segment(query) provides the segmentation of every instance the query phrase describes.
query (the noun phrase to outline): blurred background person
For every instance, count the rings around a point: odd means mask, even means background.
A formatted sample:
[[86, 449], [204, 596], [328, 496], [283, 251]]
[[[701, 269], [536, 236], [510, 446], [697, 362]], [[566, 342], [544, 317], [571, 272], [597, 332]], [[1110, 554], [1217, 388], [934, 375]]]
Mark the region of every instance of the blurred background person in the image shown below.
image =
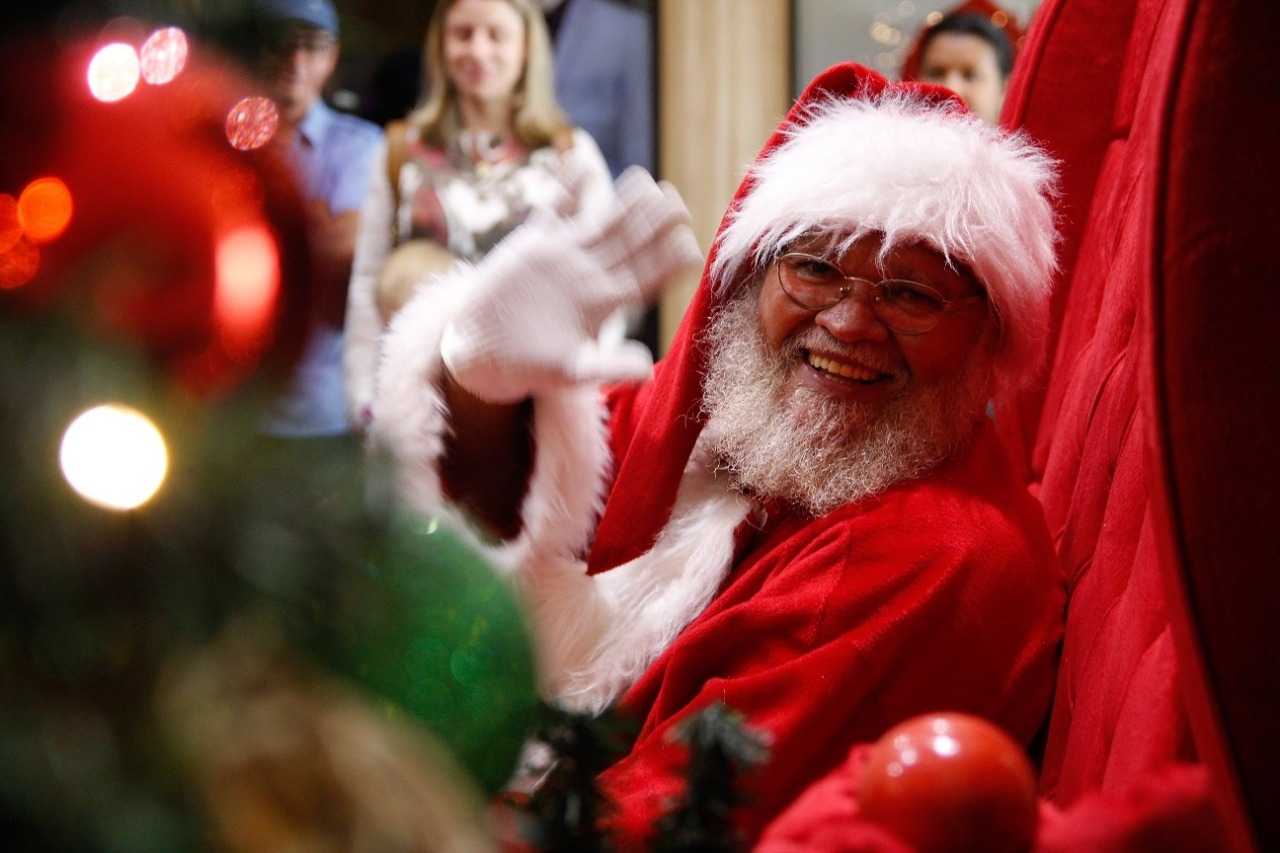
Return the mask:
[[614, 177], [632, 164], [654, 171], [654, 134], [653, 111], [654, 93], [651, 16], [640, 8], [613, 0], [534, 0], [544, 12], [554, 47], [556, 95], [572, 120], [588, 132], [599, 145]]
[[1015, 57], [1015, 44], [1008, 32], [992, 20], [1011, 21], [1006, 12], [986, 10], [993, 4], [985, 3], [980, 9], [974, 4], [966, 4], [946, 14], [934, 24], [923, 29], [917, 39], [917, 45], [904, 66], [902, 78], [943, 85], [958, 94], [975, 114], [992, 123], [997, 122], [1003, 105], [1007, 81], [1012, 71]]
[[572, 126], [555, 100], [550, 42], [541, 10], [529, 0], [440, 0], [429, 23], [424, 43], [425, 100], [406, 119], [387, 126], [384, 156], [377, 158], [361, 215], [347, 305], [344, 361], [348, 404], [356, 423], [366, 423], [382, 329], [395, 311], [429, 273], [443, 269], [453, 258], [476, 262], [536, 208], [589, 213], [612, 200], [609, 165], [588, 133]]
[[365, 197], [374, 158], [383, 141], [378, 127], [367, 121], [333, 110], [321, 96], [336, 66], [339, 53], [339, 23], [336, 11], [330, 0], [254, 0], [260, 19], [258, 69], [279, 110], [278, 141], [287, 147], [308, 204], [311, 242], [316, 256], [315, 323], [308, 347], [286, 395], [276, 402], [267, 415], [266, 432], [281, 437], [328, 437], [349, 434], [342, 374], [342, 326], [360, 205]]

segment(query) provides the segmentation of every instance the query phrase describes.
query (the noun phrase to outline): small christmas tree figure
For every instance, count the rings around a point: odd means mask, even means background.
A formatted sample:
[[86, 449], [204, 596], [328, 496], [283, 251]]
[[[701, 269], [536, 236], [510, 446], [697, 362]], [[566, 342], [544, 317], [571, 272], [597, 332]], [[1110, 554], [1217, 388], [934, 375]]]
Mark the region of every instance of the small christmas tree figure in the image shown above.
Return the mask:
[[674, 738], [688, 746], [690, 753], [685, 798], [657, 824], [658, 834], [654, 849], [660, 853], [734, 851], [742, 849], [744, 845], [731, 826], [731, 810], [745, 800], [736, 788], [742, 771], [765, 763], [769, 756], [768, 739], [766, 734], [745, 725], [743, 716], [719, 701], [680, 724], [673, 732]]
[[599, 826], [599, 820], [607, 815], [608, 803], [596, 782], [599, 774], [626, 753], [633, 733], [631, 722], [609, 713], [597, 717], [584, 714], [575, 714], [547, 707], [544, 720], [535, 737], [550, 750], [550, 766], [546, 776], [529, 802], [529, 810], [536, 820], [535, 843], [539, 849], [580, 851], [584, 853], [603, 853], [613, 848]]

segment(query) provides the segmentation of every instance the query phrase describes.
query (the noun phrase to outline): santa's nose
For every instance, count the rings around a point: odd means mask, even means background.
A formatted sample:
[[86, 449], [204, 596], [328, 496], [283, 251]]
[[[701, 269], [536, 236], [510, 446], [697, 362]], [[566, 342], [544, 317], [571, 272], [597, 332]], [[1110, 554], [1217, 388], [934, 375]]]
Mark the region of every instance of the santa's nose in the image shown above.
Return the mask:
[[814, 322], [838, 340], [847, 343], [856, 343], [862, 341], [886, 341], [891, 333], [875, 312], [875, 293], [868, 288], [855, 286], [851, 292], [836, 304], [817, 313]]

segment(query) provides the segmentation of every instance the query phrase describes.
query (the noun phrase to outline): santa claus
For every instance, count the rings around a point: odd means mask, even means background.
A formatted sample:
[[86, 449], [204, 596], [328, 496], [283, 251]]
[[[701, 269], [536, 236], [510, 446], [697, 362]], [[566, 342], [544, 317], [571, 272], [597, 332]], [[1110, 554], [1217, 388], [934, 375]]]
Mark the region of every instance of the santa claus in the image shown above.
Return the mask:
[[541, 218], [517, 231], [479, 264], [441, 276], [399, 314], [386, 337], [374, 413], [373, 436], [395, 457], [400, 491], [414, 509], [481, 529], [528, 601], [547, 695], [565, 707], [596, 712], [617, 704], [643, 721], [635, 746], [601, 779], [619, 806], [611, 819], [622, 836], [641, 840], [681, 783], [682, 757], [668, 735], [673, 724], [715, 701], [724, 701], [773, 738], [771, 762], [746, 781], [751, 805], [740, 818], [748, 838], [858, 743], [915, 714], [948, 708], [988, 717], [1025, 742], [1042, 722], [1049, 703], [1063, 604], [1061, 581], [1039, 507], [1012, 476], [986, 412], [1032, 379], [1041, 360], [1057, 234], [1051, 209], [1054, 164], [1027, 139], [985, 124], [937, 86], [889, 83], [875, 72], [846, 63], [813, 80], [761, 153], [724, 218], [693, 301], [669, 354], [654, 370], [638, 345], [599, 343], [598, 326], [617, 306], [650, 300], [673, 272], [698, 258], [685, 209], [674, 192], [635, 172], [619, 179], [617, 208], [604, 222]]

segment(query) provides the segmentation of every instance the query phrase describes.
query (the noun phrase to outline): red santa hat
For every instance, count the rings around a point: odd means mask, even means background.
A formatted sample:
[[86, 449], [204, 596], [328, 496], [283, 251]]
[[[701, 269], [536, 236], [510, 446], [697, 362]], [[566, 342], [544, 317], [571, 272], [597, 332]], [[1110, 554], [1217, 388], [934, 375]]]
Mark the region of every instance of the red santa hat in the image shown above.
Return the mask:
[[803, 234], [824, 233], [847, 244], [872, 231], [885, 234], [884, 245], [923, 240], [954, 263], [969, 267], [986, 290], [1000, 330], [996, 362], [998, 393], [1016, 390], [1033, 377], [1042, 360], [1057, 236], [1050, 199], [1054, 178], [1053, 162], [1025, 137], [1000, 130], [971, 115], [956, 96], [940, 87], [917, 83], [894, 83], [862, 66], [846, 63], [830, 68], [812, 81], [766, 144], [738, 190], [715, 239], [699, 285], [666, 358], [655, 368], [655, 379], [636, 402], [639, 426], [627, 446], [614, 448], [618, 470], [587, 561], [591, 572], [603, 571], [635, 558], [650, 548], [669, 517], [683, 471], [702, 428], [701, 383], [708, 354], [701, 338], [714, 309]]

